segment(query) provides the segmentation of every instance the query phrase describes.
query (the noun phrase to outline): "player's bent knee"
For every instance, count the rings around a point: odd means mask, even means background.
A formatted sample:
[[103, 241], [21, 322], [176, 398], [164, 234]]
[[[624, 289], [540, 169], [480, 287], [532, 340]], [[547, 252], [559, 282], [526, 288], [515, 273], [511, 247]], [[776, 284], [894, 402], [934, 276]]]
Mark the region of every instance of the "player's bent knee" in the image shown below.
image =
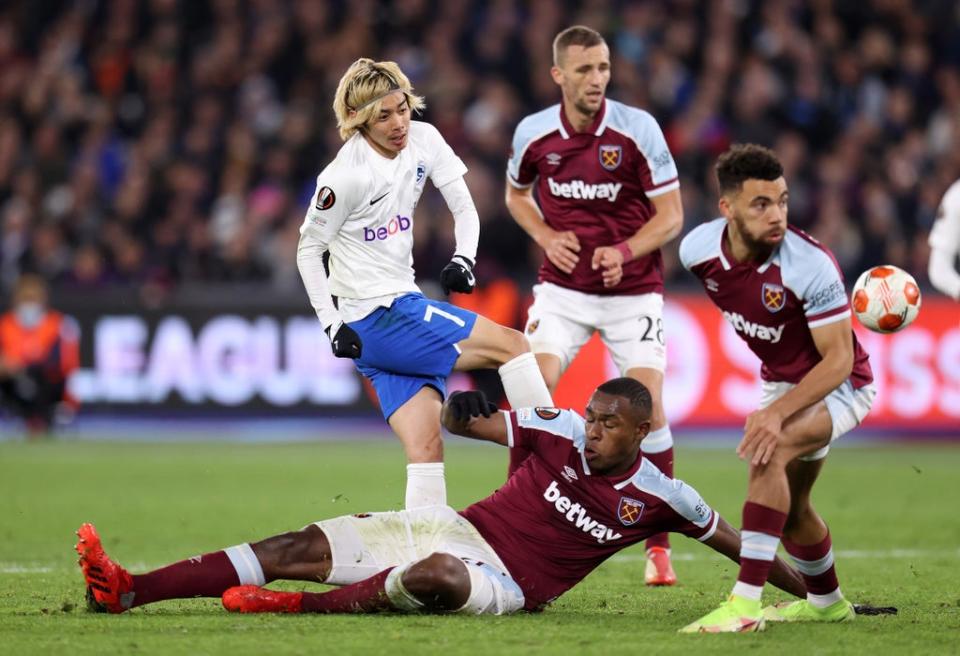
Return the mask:
[[402, 582], [407, 591], [421, 602], [427, 610], [455, 610], [463, 606], [469, 598], [471, 585], [469, 573], [465, 565], [459, 558], [447, 553], [436, 552], [409, 566], [403, 575]]
[[301, 530], [283, 533], [251, 545], [252, 549], [265, 570], [284, 569], [293, 566], [317, 562], [323, 558], [323, 550], [326, 544], [325, 536], [319, 527], [311, 525]]
[[504, 363], [531, 350], [530, 343], [523, 333], [514, 329], [503, 327], [502, 345], [503, 353], [502, 359]]

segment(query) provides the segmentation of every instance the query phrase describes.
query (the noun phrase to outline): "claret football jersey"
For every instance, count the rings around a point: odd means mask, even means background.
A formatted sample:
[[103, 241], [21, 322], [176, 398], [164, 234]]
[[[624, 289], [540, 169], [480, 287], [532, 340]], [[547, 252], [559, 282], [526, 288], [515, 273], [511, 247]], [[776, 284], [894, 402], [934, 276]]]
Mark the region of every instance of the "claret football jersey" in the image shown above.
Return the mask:
[[616, 478], [593, 474], [585, 458], [586, 429], [584, 419], [575, 412], [550, 408], [526, 408], [503, 414], [507, 423], [509, 447], [529, 450], [531, 454], [502, 487], [487, 498], [466, 508], [461, 514], [469, 520], [494, 549], [525, 594], [525, 609], [537, 610], [576, 584], [609, 556], [656, 533], [667, 531], [679, 532], [702, 541], [710, 538], [715, 531], [719, 518], [694, 489], [679, 480], [669, 478], [639, 454], [629, 471]]
[[565, 274], [545, 258], [539, 273], [539, 280], [597, 295], [663, 292], [662, 260], [659, 250], [625, 264], [623, 281], [614, 288], [604, 288], [601, 271], [591, 270], [592, 251], [599, 246], [612, 246], [634, 235], [654, 214], [653, 198], [679, 188], [677, 169], [659, 125], [648, 112], [606, 98], [594, 122], [584, 132], [576, 132], [567, 120], [560, 103], [523, 119], [516, 128], [507, 170], [508, 183], [518, 188], [536, 187], [538, 202], [547, 224], [555, 230], [576, 232], [581, 247], [579, 261], [572, 274]]
[[[816, 240], [800, 230], [790, 226], [782, 241], [765, 262], [736, 262], [728, 252], [726, 242], [727, 219], [720, 218], [696, 227], [681, 242], [679, 256], [684, 266], [700, 279], [708, 295], [737, 333], [762, 362], [761, 377], [767, 381], [797, 383], [822, 359], [811, 334], [811, 329], [851, 317], [850, 308], [841, 272], [831, 253]], [[850, 379], [854, 388], [859, 388], [871, 382], [873, 378], [867, 354], [851, 331], [854, 348], [854, 364]]]

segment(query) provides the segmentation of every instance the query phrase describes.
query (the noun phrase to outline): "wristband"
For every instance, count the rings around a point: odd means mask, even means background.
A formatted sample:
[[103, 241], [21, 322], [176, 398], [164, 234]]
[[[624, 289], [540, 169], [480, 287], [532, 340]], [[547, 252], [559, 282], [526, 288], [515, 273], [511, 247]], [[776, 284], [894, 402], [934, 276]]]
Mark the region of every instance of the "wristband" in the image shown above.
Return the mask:
[[633, 254], [626, 241], [614, 245], [614, 248], [621, 253], [623, 257], [624, 263], [631, 261], [633, 258]]

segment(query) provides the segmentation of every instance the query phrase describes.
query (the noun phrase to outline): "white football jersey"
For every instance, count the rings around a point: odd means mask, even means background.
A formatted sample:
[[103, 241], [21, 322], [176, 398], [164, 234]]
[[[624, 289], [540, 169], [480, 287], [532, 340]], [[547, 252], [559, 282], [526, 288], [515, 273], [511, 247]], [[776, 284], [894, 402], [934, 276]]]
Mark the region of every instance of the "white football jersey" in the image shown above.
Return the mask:
[[416, 284], [413, 266], [413, 215], [428, 177], [438, 188], [463, 176], [468, 169], [432, 124], [411, 120], [406, 147], [393, 159], [384, 158], [358, 133], [347, 140], [334, 159], [317, 177], [316, 191], [299, 232], [316, 238], [330, 249], [329, 292], [344, 301], [381, 298], [420, 291]]
[[960, 301], [960, 276], [956, 269], [956, 258], [960, 251], [960, 181], [955, 181], [944, 195], [938, 210], [937, 218], [930, 231], [928, 240], [931, 250], [928, 273], [931, 284], [941, 292]]
[[956, 181], [949, 188], [942, 199], [937, 218], [929, 234], [929, 245], [934, 248], [940, 248], [952, 254], [960, 253], [960, 181]]

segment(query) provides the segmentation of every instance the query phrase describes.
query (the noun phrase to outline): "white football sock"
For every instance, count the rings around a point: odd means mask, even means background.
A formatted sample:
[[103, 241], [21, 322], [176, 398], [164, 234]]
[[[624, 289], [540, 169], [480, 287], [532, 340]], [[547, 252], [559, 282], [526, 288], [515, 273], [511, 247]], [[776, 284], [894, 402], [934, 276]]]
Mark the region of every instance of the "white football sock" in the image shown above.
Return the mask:
[[389, 572], [384, 583], [384, 590], [389, 600], [397, 609], [410, 612], [414, 612], [422, 609], [424, 605], [406, 589], [402, 581], [402, 577], [412, 563], [407, 563], [396, 567]]
[[419, 463], [407, 465], [407, 480], [405, 502], [405, 508], [409, 510], [422, 507], [441, 505], [447, 505], [444, 470], [444, 463], [439, 462], [435, 463]]
[[763, 586], [757, 586], [745, 583], [738, 580], [735, 584], [732, 590], [732, 594], [742, 598], [757, 601], [761, 600]]
[[266, 583], [265, 576], [260, 563], [256, 555], [248, 543], [245, 543], [224, 549], [224, 553], [227, 555], [237, 574], [240, 585], [253, 585], [262, 586]]
[[553, 402], [534, 355], [528, 352], [514, 358], [502, 365], [498, 370], [508, 401], [512, 408], [537, 407], [553, 407]]
[[843, 599], [844, 597], [839, 587], [837, 589], [830, 593], [823, 595], [819, 595], [808, 592], [806, 597], [808, 602], [813, 606], [817, 608], [825, 608]]
[[666, 425], [655, 431], [651, 431], [643, 440], [641, 446], [643, 453], [648, 454], [662, 453], [673, 447], [674, 443], [671, 430], [669, 425]]

